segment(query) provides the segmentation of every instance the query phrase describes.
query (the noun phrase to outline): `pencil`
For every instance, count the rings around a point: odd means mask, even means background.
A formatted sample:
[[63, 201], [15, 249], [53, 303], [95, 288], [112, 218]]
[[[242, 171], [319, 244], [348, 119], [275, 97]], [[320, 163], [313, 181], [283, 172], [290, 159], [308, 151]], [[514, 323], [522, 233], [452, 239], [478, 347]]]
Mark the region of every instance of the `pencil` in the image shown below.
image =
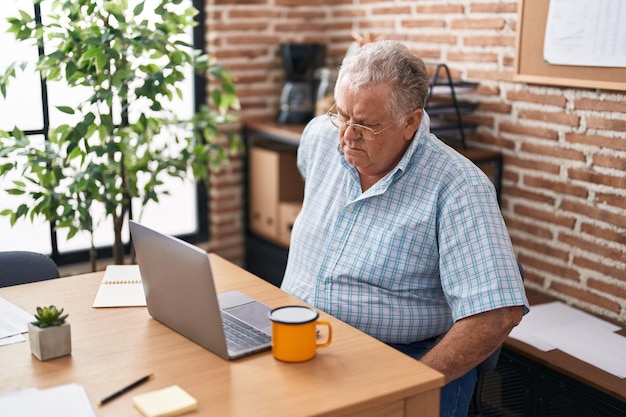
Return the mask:
[[98, 402], [99, 406], [103, 405], [120, 396], [125, 393], [149, 380], [154, 374], [150, 374], [143, 377], [123, 388], [106, 397]]

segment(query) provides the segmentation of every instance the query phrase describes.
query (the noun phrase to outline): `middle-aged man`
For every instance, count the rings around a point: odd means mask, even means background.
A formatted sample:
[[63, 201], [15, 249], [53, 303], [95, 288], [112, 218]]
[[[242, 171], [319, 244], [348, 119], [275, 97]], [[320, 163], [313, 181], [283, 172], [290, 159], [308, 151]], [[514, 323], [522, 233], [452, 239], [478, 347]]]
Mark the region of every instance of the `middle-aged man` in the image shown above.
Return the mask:
[[493, 184], [473, 163], [442, 142], [429, 132], [429, 117], [423, 109], [429, 86], [429, 78], [424, 63], [399, 42], [381, 41], [364, 45], [345, 58], [340, 69], [335, 89], [335, 106], [328, 115], [315, 118], [305, 128], [298, 151], [298, 166], [305, 179], [305, 195], [302, 209], [293, 227], [288, 263], [282, 289], [419, 360], [446, 376], [441, 398], [441, 416], [466, 416], [476, 380], [475, 367], [499, 346], [528, 309], [524, 288], [508, 232], [502, 218]]

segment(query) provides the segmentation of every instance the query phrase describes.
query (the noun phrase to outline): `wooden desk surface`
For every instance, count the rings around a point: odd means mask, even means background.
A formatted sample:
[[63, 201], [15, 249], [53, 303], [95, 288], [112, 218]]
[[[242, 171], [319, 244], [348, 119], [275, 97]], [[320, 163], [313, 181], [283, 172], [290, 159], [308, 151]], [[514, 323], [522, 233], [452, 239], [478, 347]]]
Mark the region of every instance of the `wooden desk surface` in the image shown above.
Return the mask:
[[275, 139], [280, 140], [295, 146], [299, 144], [302, 132], [306, 126], [302, 124], [291, 125], [285, 124], [279, 124], [274, 120], [265, 118], [261, 119], [247, 118], [242, 120], [244, 126], [249, 130], [266, 135]]
[[[66, 308], [72, 328], [72, 355], [43, 362], [31, 355], [28, 342], [0, 347], [1, 374], [0, 379], [0, 392], [13, 388], [43, 388], [69, 383], [77, 383], [84, 386], [98, 416], [141, 416], [132, 406], [133, 395], [178, 384], [198, 400], [198, 411], [188, 415], [219, 416], [340, 416], [347, 415], [370, 416], [438, 416], [439, 389], [443, 384], [443, 375], [324, 313], [320, 315], [333, 323], [333, 342], [331, 346], [320, 350], [313, 360], [298, 364], [283, 363], [274, 359], [269, 351], [234, 361], [225, 361], [151, 318], [145, 307], [95, 309], [91, 307], [103, 273], [95, 273], [0, 289], [0, 296], [30, 312], [40, 305], [54, 304]], [[238, 289], [272, 307], [302, 302], [214, 254], [210, 256], [219, 292]], [[148, 373], [154, 373], [154, 377], [147, 383], [101, 407], [96, 406], [98, 400]]]

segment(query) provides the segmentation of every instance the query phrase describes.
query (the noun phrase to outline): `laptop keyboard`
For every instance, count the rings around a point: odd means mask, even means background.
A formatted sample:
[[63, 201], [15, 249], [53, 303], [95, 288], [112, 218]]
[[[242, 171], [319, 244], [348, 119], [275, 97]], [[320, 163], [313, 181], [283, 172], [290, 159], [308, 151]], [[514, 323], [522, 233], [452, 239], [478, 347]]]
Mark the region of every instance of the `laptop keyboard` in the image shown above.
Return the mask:
[[271, 342], [271, 336], [260, 331], [235, 318], [228, 314], [222, 312], [222, 319], [229, 350], [233, 350], [238, 351], [256, 347]]

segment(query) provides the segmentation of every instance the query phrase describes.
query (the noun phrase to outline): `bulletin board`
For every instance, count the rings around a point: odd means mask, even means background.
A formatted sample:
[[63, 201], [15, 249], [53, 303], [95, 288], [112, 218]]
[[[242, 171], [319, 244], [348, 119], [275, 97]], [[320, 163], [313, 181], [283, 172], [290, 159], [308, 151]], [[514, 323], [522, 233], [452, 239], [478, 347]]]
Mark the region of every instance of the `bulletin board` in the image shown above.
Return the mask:
[[626, 91], [626, 68], [620, 67], [603, 67], [559, 65], [550, 64], [544, 61], [543, 52], [549, 5], [549, 0], [519, 0], [517, 40], [517, 47], [515, 63], [515, 80], [528, 83], [563, 86], [581, 88], [598, 88], [602, 89]]

